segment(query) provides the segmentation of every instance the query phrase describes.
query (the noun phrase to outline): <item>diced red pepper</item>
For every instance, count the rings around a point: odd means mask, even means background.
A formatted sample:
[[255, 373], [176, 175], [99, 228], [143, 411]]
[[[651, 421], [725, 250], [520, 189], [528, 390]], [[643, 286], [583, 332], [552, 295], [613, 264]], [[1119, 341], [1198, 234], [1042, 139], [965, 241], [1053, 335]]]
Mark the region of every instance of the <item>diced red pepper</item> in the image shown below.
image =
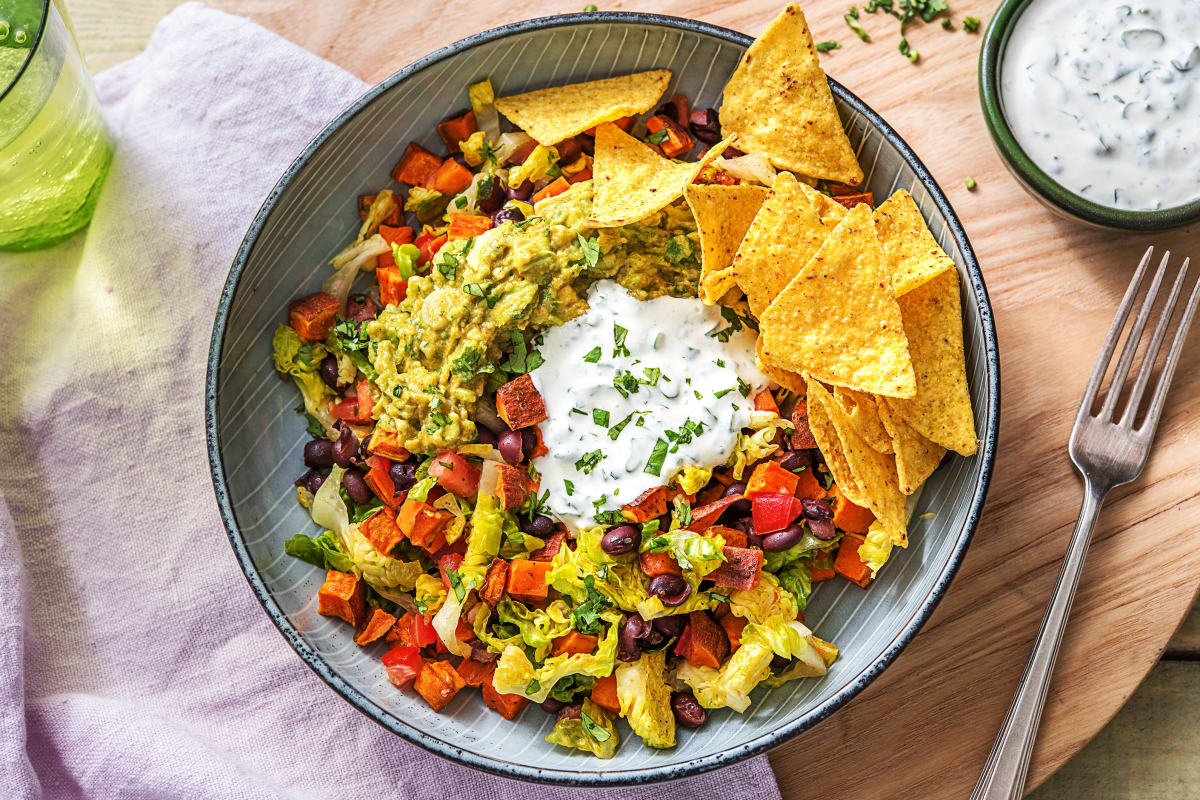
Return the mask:
[[764, 389], [755, 395], [754, 402], [755, 409], [761, 411], [769, 411], [779, 415], [779, 409], [774, 397], [769, 389]]
[[752, 500], [752, 516], [755, 533], [761, 536], [770, 533], [782, 530], [792, 523], [802, 511], [802, 504], [800, 500], [790, 495], [774, 494], [764, 494], [756, 497]]
[[423, 662], [417, 647], [408, 645], [401, 645], [393, 648], [383, 655], [381, 660], [386, 670], [389, 681], [398, 688], [404, 688], [415, 679], [421, 668]]
[[448, 575], [449, 572], [457, 570], [461, 566], [464, 555], [452, 552], [448, 552], [440, 556], [437, 561], [438, 568], [440, 573], [443, 585], [447, 592], [452, 591], [452, 584]]
[[437, 236], [427, 233], [423, 233], [415, 240], [414, 245], [419, 249], [420, 253], [417, 264], [422, 265], [428, 264], [436, 254], [447, 241], [447, 236], [444, 234]]

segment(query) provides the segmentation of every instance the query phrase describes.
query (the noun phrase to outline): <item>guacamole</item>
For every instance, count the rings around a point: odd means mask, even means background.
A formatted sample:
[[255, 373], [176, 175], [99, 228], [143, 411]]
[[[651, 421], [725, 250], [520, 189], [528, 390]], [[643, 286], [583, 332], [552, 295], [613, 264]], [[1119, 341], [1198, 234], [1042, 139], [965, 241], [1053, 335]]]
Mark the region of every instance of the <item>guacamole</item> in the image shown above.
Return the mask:
[[538, 356], [527, 349], [526, 336], [561, 324], [587, 311], [586, 293], [594, 281], [611, 277], [641, 300], [666, 295], [695, 296], [699, 272], [699, 241], [693, 216], [682, 199], [636, 224], [597, 231], [584, 226], [591, 212], [592, 183], [584, 180], [562, 194], [538, 203], [538, 215], [520, 222], [507, 222], [474, 238], [448, 243], [435, 257], [429, 273], [409, 280], [405, 300], [384, 310], [367, 327], [378, 392], [373, 412], [381, 429], [397, 432], [406, 449], [421, 454], [474, 441], [476, 430], [472, 417], [481, 396], [513, 375], [522, 374], [536, 366]]

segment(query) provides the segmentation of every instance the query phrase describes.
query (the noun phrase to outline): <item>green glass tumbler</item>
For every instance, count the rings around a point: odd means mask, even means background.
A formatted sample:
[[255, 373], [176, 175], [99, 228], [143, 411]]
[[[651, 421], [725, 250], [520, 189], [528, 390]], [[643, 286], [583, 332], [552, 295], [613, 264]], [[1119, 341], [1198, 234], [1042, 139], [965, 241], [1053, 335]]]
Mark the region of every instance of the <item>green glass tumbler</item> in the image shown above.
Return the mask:
[[95, 90], [60, 0], [0, 0], [0, 250], [31, 250], [62, 242], [89, 224], [112, 159], [112, 142], [101, 114]]

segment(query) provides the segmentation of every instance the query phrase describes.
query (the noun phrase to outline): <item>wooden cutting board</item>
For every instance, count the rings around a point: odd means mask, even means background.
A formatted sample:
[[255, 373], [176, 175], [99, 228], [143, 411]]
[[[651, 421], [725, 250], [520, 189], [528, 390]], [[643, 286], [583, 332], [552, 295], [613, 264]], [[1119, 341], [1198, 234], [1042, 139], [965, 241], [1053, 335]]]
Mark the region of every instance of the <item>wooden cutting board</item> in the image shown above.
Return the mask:
[[[987, 136], [977, 99], [976, 72], [980, 37], [960, 30], [963, 15], [990, 19], [996, 0], [951, 0], [956, 32], [917, 22], [904, 33], [922, 57], [914, 67], [897, 52], [898, 22], [881, 14], [862, 17], [874, 41], [862, 44], [841, 20], [850, 0], [813, 0], [804, 6], [816, 40], [837, 39], [843, 48], [822, 57], [826, 70], [883, 115], [915, 149], [948, 194], [974, 246], [987, 281], [999, 332], [1003, 386], [1000, 448], [990, 498], [972, 548], [949, 594], [920, 635], [888, 671], [848, 707], [771, 755], [785, 798], [965, 798], [977, 777], [1028, 653], [1078, 509], [1082, 491], [1066, 455], [1067, 438], [1084, 384], [1135, 263], [1149, 243], [1200, 259], [1200, 226], [1168, 235], [1126, 236], [1085, 229], [1045, 211], [1010, 178]], [[1032, 787], [1083, 746], [1123, 704], [1159, 656], [1196, 597], [1200, 574], [1200, 335], [1195, 333], [1179, 369], [1151, 463], [1140, 481], [1113, 494], [1100, 522], [1050, 695], [1031, 774]], [[211, 0], [214, 5], [252, 18], [372, 83], [430, 51], [481, 30], [520, 19], [583, 9], [583, 0], [449, 0]], [[602, 9], [638, 10], [692, 17], [757, 35], [783, 4], [774, 0], [723, 3], [703, 0], [607, 1]], [[168, 9], [174, 0], [121, 4], [124, 15], [148, 4]], [[968, 175], [979, 183], [974, 193], [963, 187]], [[77, 24], [89, 8], [77, 0]]]

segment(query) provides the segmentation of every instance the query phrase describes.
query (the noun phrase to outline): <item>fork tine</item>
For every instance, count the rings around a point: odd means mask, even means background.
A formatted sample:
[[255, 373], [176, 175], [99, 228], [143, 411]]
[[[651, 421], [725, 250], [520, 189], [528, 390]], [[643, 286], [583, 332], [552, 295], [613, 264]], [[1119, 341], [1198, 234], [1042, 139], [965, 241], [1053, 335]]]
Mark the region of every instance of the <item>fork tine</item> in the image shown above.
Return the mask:
[[1103, 406], [1098, 415], [1100, 421], [1109, 421], [1112, 417], [1140, 343], [1147, 322], [1150, 315], [1168, 265], [1170, 254], [1169, 249], [1164, 254], [1154, 275], [1150, 286], [1142, 302], [1132, 327], [1126, 339], [1121, 355], [1109, 384]]
[[1188, 272], [1189, 259], [1185, 258], [1184, 262], [1177, 275], [1168, 298], [1164, 306], [1144, 355], [1119, 424], [1123, 426], [1132, 426], [1138, 411], [1144, 391], [1147, 385], [1167, 330], [1174, 316], [1175, 308]]
[[[1152, 436], [1156, 429], [1165, 403], [1165, 398], [1171, 382], [1198, 304], [1200, 304], [1200, 281], [1197, 281], [1185, 308], [1157, 385], [1145, 420], [1139, 431], [1147, 433]], [[1188, 260], [1185, 258], [1184, 269], [1188, 268]]]
[[1132, 279], [1102, 348], [1084, 393], [1077, 416], [1076, 424], [1089, 415], [1095, 400], [1099, 388], [1120, 335], [1124, 327], [1150, 260], [1154, 247], [1150, 246], [1145, 253]]

